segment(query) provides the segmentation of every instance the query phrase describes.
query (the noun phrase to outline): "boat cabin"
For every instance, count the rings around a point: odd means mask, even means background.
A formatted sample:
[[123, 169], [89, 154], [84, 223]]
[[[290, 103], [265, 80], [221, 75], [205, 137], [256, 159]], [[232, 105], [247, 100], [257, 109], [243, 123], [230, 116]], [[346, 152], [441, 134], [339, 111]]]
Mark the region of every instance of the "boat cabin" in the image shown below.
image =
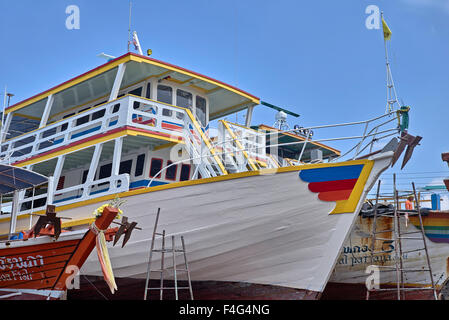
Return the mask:
[[[276, 129], [263, 125], [251, 128], [251, 117], [254, 107], [262, 103], [259, 98], [240, 89], [203, 75], [142, 55], [127, 53], [81, 75], [7, 108], [0, 152], [2, 162], [29, 169], [46, 176], [53, 176], [54, 184], [50, 193], [46, 187], [21, 192], [19, 201], [21, 214], [42, 209], [48, 204], [60, 206], [101, 196], [121, 194], [137, 189], [266, 168], [274, 168], [314, 161], [323, 161], [339, 155], [339, 151], [305, 138], [293, 132], [285, 133], [278, 132], [279, 141], [296, 141], [295, 145], [281, 146], [273, 153], [270, 142]], [[221, 118], [242, 110], [248, 110], [245, 125], [228, 122]], [[218, 128], [214, 131], [208, 126], [212, 120], [217, 120]], [[321, 157], [314, 157], [313, 152], [322, 152]]]

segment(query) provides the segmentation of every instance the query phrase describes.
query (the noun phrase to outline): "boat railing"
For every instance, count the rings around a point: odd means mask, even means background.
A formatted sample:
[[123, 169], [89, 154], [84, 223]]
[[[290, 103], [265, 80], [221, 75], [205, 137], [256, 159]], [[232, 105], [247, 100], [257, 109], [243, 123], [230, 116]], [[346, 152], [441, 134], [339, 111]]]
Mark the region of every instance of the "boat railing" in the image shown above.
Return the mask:
[[186, 115], [185, 109], [172, 106], [132, 95], [127, 95], [120, 98], [85, 111], [41, 128], [8, 140], [2, 143], [0, 157], [5, 162], [13, 163], [52, 151], [57, 148], [66, 147], [90, 137], [127, 126], [153, 131], [168, 135], [174, 139], [183, 139], [184, 119]]
[[[60, 189], [55, 191], [53, 196], [52, 203], [59, 206], [66, 205], [80, 201], [84, 201], [108, 194], [115, 194], [128, 191], [129, 189], [130, 179], [129, 174], [122, 174], [118, 175], [113, 175], [109, 177], [92, 181], [88, 181], [82, 184]], [[19, 200], [18, 202], [20, 214], [26, 214], [32, 211], [44, 209], [46, 207], [48, 200], [48, 193], [46, 192], [36, 195], [29, 192], [28, 194], [24, 193], [19, 196]]]
[[[292, 159], [298, 163], [302, 163], [306, 148], [310, 144], [314, 144], [318, 147], [323, 142], [359, 140], [337, 157], [330, 158], [328, 162], [335, 162], [343, 159], [350, 160], [356, 159], [363, 153], [371, 153], [375, 144], [392, 136], [399, 135], [400, 132], [399, 125], [392, 125], [392, 121], [400, 123], [400, 114], [396, 111], [392, 111], [368, 120], [328, 125], [313, 126], [301, 128], [302, 132], [306, 132], [306, 135], [299, 136], [297, 133], [298, 129], [286, 130], [267, 130], [253, 131], [252, 135], [265, 138], [271, 142], [266, 147], [272, 150], [278, 147], [293, 145], [302, 145], [298, 159]], [[316, 136], [319, 131], [325, 129], [332, 129], [336, 128], [357, 126], [358, 125], [362, 127], [362, 134], [327, 138], [312, 139], [312, 135]], [[278, 143], [278, 137], [286, 133], [296, 134], [302, 139], [298, 141], [283, 143]], [[246, 137], [231, 137], [217, 142], [215, 146], [223, 146], [231, 142], [239, 141], [243, 143], [247, 140]], [[248, 145], [242, 150], [250, 153], [261, 149], [256, 145]]]
[[222, 157], [227, 165], [230, 167], [234, 167], [237, 172], [245, 171], [245, 168], [252, 170], [259, 170], [261, 167], [270, 168], [278, 167], [271, 157], [268, 157], [266, 153], [266, 144], [265, 135], [261, 134], [257, 131], [247, 127], [223, 120], [221, 120], [218, 125], [219, 139], [215, 142], [214, 147], [223, 151], [225, 151]]

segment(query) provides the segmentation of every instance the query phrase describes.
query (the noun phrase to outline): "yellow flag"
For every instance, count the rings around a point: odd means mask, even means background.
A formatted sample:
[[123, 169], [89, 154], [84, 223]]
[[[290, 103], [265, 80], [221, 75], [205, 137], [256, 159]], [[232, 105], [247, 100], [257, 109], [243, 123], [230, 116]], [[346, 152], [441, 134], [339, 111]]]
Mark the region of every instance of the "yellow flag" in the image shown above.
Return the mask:
[[383, 18], [382, 16], [382, 21], [384, 37], [385, 40], [390, 40], [391, 38], [392, 33], [387, 24]]

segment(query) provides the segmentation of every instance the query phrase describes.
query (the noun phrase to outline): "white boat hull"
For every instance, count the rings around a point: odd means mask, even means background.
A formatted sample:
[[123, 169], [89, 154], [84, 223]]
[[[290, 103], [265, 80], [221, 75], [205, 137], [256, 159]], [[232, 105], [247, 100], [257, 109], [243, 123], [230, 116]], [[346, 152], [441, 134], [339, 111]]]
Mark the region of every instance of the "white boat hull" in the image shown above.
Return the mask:
[[[130, 240], [123, 249], [118, 245], [109, 249], [115, 276], [119, 278], [145, 278], [146, 274], [151, 240], [157, 209], [161, 208], [158, 231], [166, 230], [168, 237], [172, 235], [183, 235], [185, 239], [192, 281], [230, 281], [273, 285], [322, 292], [330, 275], [347, 234], [356, 218], [354, 213], [329, 215], [336, 203], [319, 200], [316, 194], [309, 191], [306, 183], [299, 178], [297, 169], [289, 172], [252, 176], [165, 190], [127, 197], [122, 209], [130, 221], [136, 221], [143, 230], [134, 231]], [[354, 212], [357, 212], [367, 193], [379, 175], [390, 163], [390, 157], [386, 156], [376, 159]], [[81, 270], [82, 274], [98, 276], [102, 274], [95, 256], [91, 255]], [[62, 215], [72, 216], [86, 210], [92, 212], [98, 204], [65, 211]], [[160, 265], [159, 255], [155, 255], [152, 265], [156, 267]], [[170, 266], [170, 259], [166, 259]]]

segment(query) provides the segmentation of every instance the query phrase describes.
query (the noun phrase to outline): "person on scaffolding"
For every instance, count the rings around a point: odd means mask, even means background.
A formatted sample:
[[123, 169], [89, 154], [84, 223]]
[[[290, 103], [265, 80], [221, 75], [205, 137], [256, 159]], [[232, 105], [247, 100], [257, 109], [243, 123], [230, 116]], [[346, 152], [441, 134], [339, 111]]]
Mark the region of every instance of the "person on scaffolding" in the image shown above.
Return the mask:
[[[408, 196], [406, 201], [405, 202], [405, 209], [408, 210], [413, 210], [414, 206], [413, 201], [414, 201], [414, 197], [411, 195], [409, 196]], [[407, 227], [409, 219], [409, 217], [408, 212], [405, 212], [406, 223], [406, 227]]]

